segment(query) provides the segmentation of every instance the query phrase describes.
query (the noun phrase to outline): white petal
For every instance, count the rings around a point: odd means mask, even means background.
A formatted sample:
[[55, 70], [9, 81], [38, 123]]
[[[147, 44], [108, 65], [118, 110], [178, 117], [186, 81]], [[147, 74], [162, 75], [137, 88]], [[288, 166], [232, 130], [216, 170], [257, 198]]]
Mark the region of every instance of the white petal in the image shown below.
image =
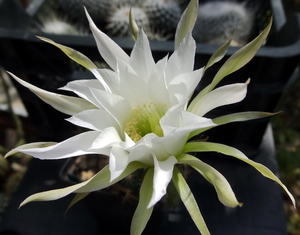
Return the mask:
[[166, 193], [167, 187], [169, 183], [172, 178], [174, 165], [177, 163], [177, 159], [173, 156], [171, 156], [167, 159], [164, 161], [158, 161], [155, 156], [153, 156], [154, 162], [154, 170], [153, 189], [153, 193], [149, 204], [148, 207], [149, 208], [155, 205]]
[[91, 131], [89, 132], [85, 132], [70, 138], [55, 145], [43, 148], [36, 148], [20, 150], [20, 152], [30, 155], [36, 158], [43, 159], [62, 159], [66, 158], [80, 155], [85, 154], [96, 153], [93, 151], [89, 150], [90, 147], [94, 140], [99, 136], [100, 132], [96, 131]]
[[126, 62], [129, 62], [129, 57], [123, 50], [120, 46], [119, 46], [105, 34], [96, 27], [96, 26], [89, 15], [86, 9], [85, 8], [87, 18], [89, 22], [90, 28], [92, 32], [96, 42], [99, 51], [101, 55], [111, 68], [116, 71], [117, 67], [117, 59], [121, 59]]
[[172, 91], [173, 94], [181, 94], [187, 97], [188, 98], [190, 98], [201, 79], [202, 77], [203, 71], [202, 67], [201, 69], [186, 73], [183, 73], [179, 75], [172, 79], [168, 87], [170, 91], [168, 92]]
[[119, 64], [120, 78], [121, 96], [130, 103], [133, 108], [139, 105], [150, 102], [149, 101], [148, 94], [148, 87], [147, 83], [143, 79], [133, 72], [131, 67], [128, 65], [124, 63], [120, 62]]
[[128, 101], [123, 98], [123, 97], [105, 92], [101, 90], [90, 87], [90, 89], [95, 98], [101, 107], [103, 109], [107, 111], [115, 120], [119, 125], [121, 130], [123, 130], [127, 121], [129, 120], [131, 115], [132, 115], [131, 111], [132, 109]]
[[177, 109], [172, 107], [160, 121], [161, 126], [164, 132], [164, 147], [166, 151], [167, 151], [169, 155], [175, 155], [180, 154], [187, 140], [187, 135], [193, 131], [203, 128], [209, 127], [216, 126], [211, 119], [206, 118], [198, 116], [194, 114], [183, 110]]
[[128, 159], [128, 152], [121, 148], [115, 147], [114, 146], [111, 150], [109, 160], [109, 169], [111, 174], [110, 177], [110, 181], [112, 181], [121, 175], [126, 168], [129, 162]]
[[80, 97], [81, 97], [86, 100], [87, 100], [92, 103], [96, 106], [100, 108], [101, 106], [98, 101], [94, 96], [91, 91], [90, 88], [91, 87], [101, 90], [105, 90], [101, 83], [96, 79], [92, 79], [88, 80], [78, 80], [70, 82], [65, 86], [61, 88], [60, 89], [73, 92]]
[[138, 38], [131, 53], [130, 60], [130, 64], [140, 77], [140, 79], [145, 79], [143, 80], [147, 81], [149, 76], [151, 73], [155, 64], [151, 51], [148, 39], [143, 30], [140, 30], [140, 33]]
[[169, 83], [171, 79], [182, 73], [185, 73], [193, 71], [194, 67], [194, 58], [195, 54], [196, 46], [195, 42], [191, 35], [191, 33], [189, 33], [180, 45], [174, 52], [170, 57], [168, 63], [166, 71], [167, 80]]
[[[95, 69], [94, 72], [95, 78], [96, 76], [97, 80], [100, 75], [103, 78], [110, 88], [111, 92], [115, 94], [119, 94], [120, 92], [120, 79], [117, 73], [109, 69]], [[97, 74], [98, 72], [98, 76]]]
[[223, 86], [212, 91], [199, 100], [195, 105], [191, 111], [193, 113], [197, 115], [202, 116], [213, 109], [221, 106], [236, 103], [242, 101], [245, 97], [247, 93], [247, 87], [248, 83], [244, 83], [239, 83]]
[[118, 124], [110, 114], [109, 114], [104, 110], [95, 109], [91, 109], [79, 113], [74, 115], [66, 120], [78, 126], [79, 126], [93, 130], [101, 131], [102, 130], [108, 127], [112, 126], [116, 128], [116, 129], [120, 129]]
[[93, 140], [90, 144], [90, 150], [95, 150], [110, 147], [115, 146], [119, 146], [122, 141], [117, 130], [113, 127], [109, 127], [105, 129], [95, 138]]
[[148, 88], [149, 100], [150, 100], [155, 103], [167, 105], [169, 107], [171, 106], [170, 97], [170, 90], [168, 90], [165, 79], [165, 69], [167, 62], [167, 56], [165, 57], [159, 61], [158, 61], [149, 78], [148, 84]]
[[75, 114], [84, 110], [95, 108], [95, 106], [89, 102], [80, 98], [58, 94], [41, 89], [22, 80], [16, 76], [8, 72], [12, 77], [22, 85], [26, 87], [32, 91], [34, 93], [41, 99], [59, 111], [69, 115], [71, 115]]

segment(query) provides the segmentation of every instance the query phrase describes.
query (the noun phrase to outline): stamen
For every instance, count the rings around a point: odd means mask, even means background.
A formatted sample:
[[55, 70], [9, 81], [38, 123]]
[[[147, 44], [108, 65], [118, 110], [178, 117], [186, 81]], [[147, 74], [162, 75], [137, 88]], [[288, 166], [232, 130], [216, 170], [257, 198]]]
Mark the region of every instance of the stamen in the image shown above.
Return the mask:
[[150, 104], [144, 104], [141, 106], [137, 106], [132, 112], [132, 118], [126, 125], [124, 130], [133, 141], [135, 142], [139, 141], [142, 137], [149, 133], [154, 133], [159, 136], [163, 137], [163, 132], [159, 123], [160, 120], [164, 115], [166, 111], [166, 105], [160, 106], [153, 102], [148, 103]]

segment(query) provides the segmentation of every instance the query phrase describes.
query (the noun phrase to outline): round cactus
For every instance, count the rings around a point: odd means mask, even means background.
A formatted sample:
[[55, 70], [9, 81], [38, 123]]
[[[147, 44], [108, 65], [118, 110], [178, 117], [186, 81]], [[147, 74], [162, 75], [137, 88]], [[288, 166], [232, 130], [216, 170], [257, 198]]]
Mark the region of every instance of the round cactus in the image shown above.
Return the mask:
[[112, 1], [110, 0], [57, 0], [62, 9], [63, 9], [68, 16], [70, 18], [76, 21], [82, 21], [86, 22], [85, 11], [84, 13], [83, 6], [85, 6], [91, 16], [96, 23], [102, 23], [102, 22], [107, 16], [107, 14], [111, 7]]
[[200, 5], [198, 13], [198, 18], [195, 26], [193, 32], [194, 37], [197, 42], [215, 44], [221, 44], [233, 37], [232, 45], [239, 46], [246, 44], [249, 40], [253, 25], [253, 21], [254, 15], [253, 11], [246, 8], [244, 4], [240, 3], [230, 2], [222, 2], [219, 1], [215, 2], [208, 2], [202, 5]]
[[145, 0], [143, 4], [143, 7], [145, 11], [149, 18], [150, 23], [152, 27], [159, 31], [163, 31], [168, 32], [173, 31], [175, 30], [181, 15], [181, 10], [177, 1], [173, 0]]
[[149, 21], [147, 16], [143, 10], [139, 7], [125, 5], [119, 4], [121, 5], [115, 5], [113, 11], [112, 9], [111, 14], [107, 19], [107, 23], [108, 23], [106, 28], [109, 34], [119, 37], [126, 37], [130, 36], [131, 33], [129, 27], [129, 15], [130, 9], [131, 9], [133, 17], [135, 20], [138, 26], [143, 28], [146, 32], [148, 30], [149, 26]]

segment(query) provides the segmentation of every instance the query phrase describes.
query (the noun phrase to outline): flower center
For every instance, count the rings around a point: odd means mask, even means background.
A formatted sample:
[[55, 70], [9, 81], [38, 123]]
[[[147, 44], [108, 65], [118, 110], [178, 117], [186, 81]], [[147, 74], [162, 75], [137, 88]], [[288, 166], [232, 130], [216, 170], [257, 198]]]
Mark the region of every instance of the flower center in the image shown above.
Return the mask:
[[161, 127], [159, 123], [159, 120], [163, 117], [165, 113], [166, 105], [162, 106], [160, 106], [153, 102], [149, 103], [151, 104], [145, 104], [141, 107], [142, 106], [137, 106], [132, 112], [133, 115], [131, 120], [127, 123], [124, 130], [133, 141], [135, 142], [139, 141], [142, 137], [149, 133], [154, 133], [158, 136], [162, 137], [163, 136], [163, 132]]

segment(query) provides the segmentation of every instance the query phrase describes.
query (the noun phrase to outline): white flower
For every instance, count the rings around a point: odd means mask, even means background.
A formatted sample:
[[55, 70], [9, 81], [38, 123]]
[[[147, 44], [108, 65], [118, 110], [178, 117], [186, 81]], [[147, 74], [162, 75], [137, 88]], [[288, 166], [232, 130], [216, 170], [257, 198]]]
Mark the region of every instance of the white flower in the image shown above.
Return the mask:
[[[87, 15], [90, 25], [100, 53], [103, 58], [113, 70], [99, 69], [87, 58], [78, 52], [47, 39], [41, 38], [63, 50], [70, 57], [90, 70], [97, 79], [91, 80], [81, 80], [71, 82], [61, 89], [74, 92], [79, 98], [71, 97], [48, 92], [34, 86], [12, 75], [15, 79], [38, 95], [42, 99], [58, 110], [72, 116], [67, 121], [77, 125], [91, 130], [80, 134], [59, 143], [36, 143], [24, 145], [13, 150], [6, 155], [10, 155], [17, 151], [25, 153], [41, 159], [59, 159], [94, 153], [109, 155], [109, 165], [88, 181], [65, 188], [35, 194], [26, 199], [23, 203], [40, 200], [55, 200], [73, 192], [78, 193], [72, 204], [76, 202], [92, 191], [100, 190], [113, 184], [139, 168], [148, 168], [141, 190], [140, 200], [132, 224], [132, 234], [140, 234], [147, 222], [154, 206], [166, 193], [168, 184], [172, 180], [189, 212], [202, 234], [209, 234], [194, 198], [181, 174], [178, 170], [176, 164], [188, 164], [201, 173], [215, 188], [220, 200], [224, 205], [234, 207], [240, 205], [226, 179], [217, 170], [187, 153], [194, 152], [217, 151], [237, 158], [253, 166], [265, 176], [277, 181], [289, 193], [275, 175], [265, 167], [252, 161], [236, 149], [219, 144], [204, 142], [188, 142], [191, 137], [216, 126], [235, 121], [242, 121], [270, 115], [265, 113], [242, 113], [220, 117], [213, 120], [204, 117], [206, 113], [215, 108], [224, 105], [232, 104], [243, 100], [246, 95], [248, 82], [223, 86], [213, 90], [214, 86], [226, 75], [236, 70], [252, 58], [255, 53], [251, 51], [251, 55], [240, 52], [232, 59], [231, 65], [238, 59], [237, 63], [229, 69], [225, 66], [210, 85], [192, 101], [190, 99], [206, 68], [219, 60], [225, 54], [222, 48], [213, 57], [205, 68], [194, 70], [194, 59], [196, 46], [190, 32], [185, 33], [185, 37], [170, 57], [167, 56], [157, 62], [153, 59], [147, 37], [141, 29], [130, 57], [121, 48], [96, 27], [91, 18]], [[257, 50], [267, 34], [267, 30], [262, 36], [250, 45]]]

